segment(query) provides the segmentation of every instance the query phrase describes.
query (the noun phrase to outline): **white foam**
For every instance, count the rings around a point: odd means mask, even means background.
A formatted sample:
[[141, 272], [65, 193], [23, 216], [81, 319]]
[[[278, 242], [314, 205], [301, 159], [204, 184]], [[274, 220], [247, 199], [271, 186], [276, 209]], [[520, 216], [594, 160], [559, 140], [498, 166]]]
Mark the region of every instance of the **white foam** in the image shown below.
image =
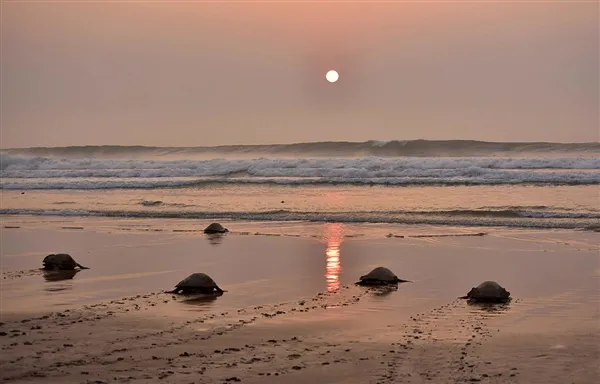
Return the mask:
[[392, 142], [388, 140], [389, 141], [373, 141], [371, 142], [373, 147], [382, 147]]
[[538, 174], [524, 172], [519, 174], [515, 173], [507, 177], [497, 174], [493, 174], [482, 177], [382, 177], [374, 178], [312, 177], [291, 178], [271, 177], [231, 178], [224, 177], [188, 178], [139, 178], [135, 179], [113, 178], [90, 179], [86, 178], [64, 179], [59, 178], [41, 179], [1, 179], [0, 184], [0, 189], [137, 189], [143, 189], [173, 187], [183, 187], [213, 183], [230, 184], [269, 184], [292, 185], [305, 185], [330, 184], [407, 186], [412, 185], [504, 185], [527, 184], [572, 185], [593, 185], [600, 184], [600, 173], [587, 174], [583, 173]]
[[[241, 159], [181, 160], [170, 161], [156, 160], [115, 160], [82, 158], [65, 159], [11, 155], [3, 154], [0, 187], [4, 189], [71, 188], [93, 189], [108, 188], [142, 188], [183, 186], [206, 181], [249, 183], [305, 184], [322, 183], [377, 184], [401, 185], [418, 184], [507, 184], [530, 183], [568, 184], [600, 184], [600, 159], [596, 158], [381, 158], [376, 157], [313, 159]], [[26, 179], [39, 179], [33, 182]]]

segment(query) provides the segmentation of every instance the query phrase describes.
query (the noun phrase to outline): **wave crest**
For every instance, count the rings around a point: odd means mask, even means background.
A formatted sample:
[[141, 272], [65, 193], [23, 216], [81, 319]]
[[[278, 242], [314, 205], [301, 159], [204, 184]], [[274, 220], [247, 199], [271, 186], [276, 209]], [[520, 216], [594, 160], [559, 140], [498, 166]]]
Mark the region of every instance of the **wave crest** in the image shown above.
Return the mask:
[[148, 156], [152, 157], [172, 155], [189, 156], [207, 154], [240, 155], [252, 154], [256, 155], [329, 156], [351, 157], [356, 156], [377, 156], [381, 157], [408, 156], [490, 156], [494, 154], [543, 153], [600, 153], [600, 142], [580, 143], [517, 142], [491, 142], [468, 140], [411, 140], [401, 141], [397, 140], [383, 141], [370, 140], [363, 142], [314, 142], [287, 144], [257, 145], [232, 145], [208, 147], [158, 147], [136, 146], [81, 146], [59, 147], [43, 147], [16, 149], [7, 149], [7, 153], [46, 156], [75, 156], [86, 157], [109, 156]]

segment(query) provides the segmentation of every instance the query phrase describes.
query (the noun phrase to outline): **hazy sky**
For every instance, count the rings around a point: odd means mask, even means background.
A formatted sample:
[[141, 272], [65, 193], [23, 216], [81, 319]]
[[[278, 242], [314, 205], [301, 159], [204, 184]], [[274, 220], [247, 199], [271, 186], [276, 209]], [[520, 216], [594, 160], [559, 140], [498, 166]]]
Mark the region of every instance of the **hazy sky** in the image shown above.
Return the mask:
[[[273, 143], [334, 140], [343, 141], [426, 139], [470, 139], [496, 141], [548, 141], [567, 142], [598, 141], [600, 137], [599, 119], [599, 2], [517, 2], [488, 1], [379, 3], [366, 0], [362, 2], [231, 3], [219, 2], [2, 2], [2, 54], [1, 147], [119, 144], [126, 145], [184, 146]], [[341, 81], [329, 85], [324, 76], [330, 67], [339, 71]]]

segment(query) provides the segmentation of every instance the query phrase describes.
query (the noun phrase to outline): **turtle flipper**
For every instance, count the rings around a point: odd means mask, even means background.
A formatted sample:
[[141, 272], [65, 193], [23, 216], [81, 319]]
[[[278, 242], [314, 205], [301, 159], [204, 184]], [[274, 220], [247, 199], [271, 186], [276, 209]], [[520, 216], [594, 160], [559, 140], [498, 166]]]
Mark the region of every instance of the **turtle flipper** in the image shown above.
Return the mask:
[[164, 291], [164, 293], [169, 294], [176, 294], [178, 293], [180, 289], [178, 288], [173, 289], [175, 290], [168, 291]]
[[77, 263], [76, 262], [76, 266], [80, 268], [81, 269], [91, 269], [88, 267], [82, 266], [81, 264]]

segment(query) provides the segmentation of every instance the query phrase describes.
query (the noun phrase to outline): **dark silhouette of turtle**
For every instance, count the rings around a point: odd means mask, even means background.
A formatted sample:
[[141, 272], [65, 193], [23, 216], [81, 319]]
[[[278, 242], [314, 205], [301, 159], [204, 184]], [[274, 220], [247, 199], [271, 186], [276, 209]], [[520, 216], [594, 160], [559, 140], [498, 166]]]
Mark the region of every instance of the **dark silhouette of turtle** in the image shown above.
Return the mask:
[[195, 273], [190, 275], [181, 281], [177, 284], [175, 289], [171, 291], [167, 291], [166, 293], [183, 294], [192, 294], [196, 293], [211, 294], [217, 293], [221, 294], [226, 291], [221, 289], [211, 277], [204, 273]]
[[48, 270], [73, 270], [77, 267], [84, 269], [90, 269], [87, 267], [83, 266], [75, 261], [69, 254], [61, 254], [51, 254], [46, 256], [43, 260], [43, 269]]
[[218, 223], [213, 223], [206, 227], [204, 231], [205, 234], [209, 234], [224, 233], [229, 232], [229, 230]]
[[410, 281], [399, 279], [390, 269], [383, 267], [377, 267], [370, 272], [366, 275], [361, 276], [359, 280], [361, 280], [355, 284], [362, 285], [372, 286], [375, 285], [385, 285], [396, 284]]
[[466, 296], [461, 297], [461, 299], [467, 299], [472, 302], [485, 303], [504, 303], [510, 300], [510, 293], [496, 282], [494, 281], [485, 281], [478, 286], [471, 289]]

